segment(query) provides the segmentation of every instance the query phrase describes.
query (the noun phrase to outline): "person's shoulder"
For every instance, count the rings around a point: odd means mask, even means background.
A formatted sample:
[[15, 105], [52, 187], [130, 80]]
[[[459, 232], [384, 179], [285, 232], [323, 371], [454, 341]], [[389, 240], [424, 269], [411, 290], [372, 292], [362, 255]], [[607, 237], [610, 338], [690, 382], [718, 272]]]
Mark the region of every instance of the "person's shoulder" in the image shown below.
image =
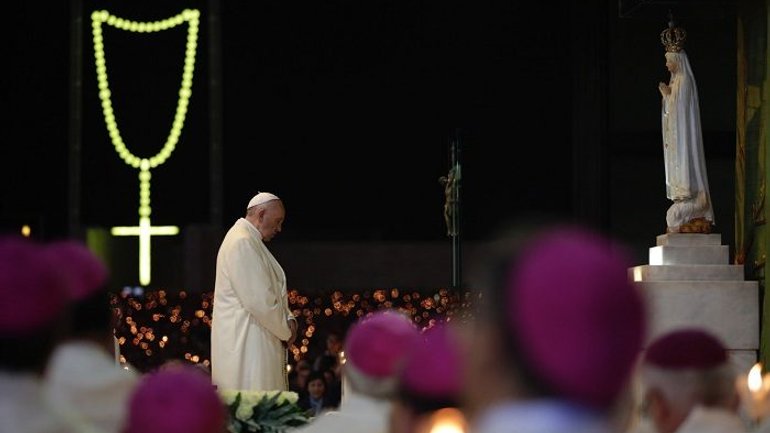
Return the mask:
[[243, 218], [239, 218], [241, 219], [236, 220], [227, 232], [225, 237], [232, 235], [237, 235], [248, 234], [248, 229], [247, 224], [251, 224]]
[[247, 227], [242, 224], [237, 223], [231, 227], [226, 234], [222, 242], [222, 247], [226, 248], [235, 246], [239, 246], [250, 245], [252, 237]]

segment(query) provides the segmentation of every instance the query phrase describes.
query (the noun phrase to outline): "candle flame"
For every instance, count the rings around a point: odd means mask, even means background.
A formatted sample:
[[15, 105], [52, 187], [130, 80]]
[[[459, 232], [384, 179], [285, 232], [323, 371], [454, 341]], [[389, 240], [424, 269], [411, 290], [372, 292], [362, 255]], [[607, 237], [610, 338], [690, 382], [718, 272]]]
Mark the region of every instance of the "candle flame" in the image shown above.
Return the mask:
[[757, 392], [762, 389], [763, 384], [763, 380], [761, 372], [762, 368], [762, 363], [756, 363], [751, 369], [748, 375], [748, 387], [751, 392]]
[[432, 425], [430, 429], [430, 433], [465, 433], [465, 419], [462, 413], [458, 410], [454, 408], [444, 408], [434, 412]]
[[442, 423], [438, 423], [431, 428], [430, 433], [464, 433], [462, 427], [457, 425], [450, 422], [446, 422]]

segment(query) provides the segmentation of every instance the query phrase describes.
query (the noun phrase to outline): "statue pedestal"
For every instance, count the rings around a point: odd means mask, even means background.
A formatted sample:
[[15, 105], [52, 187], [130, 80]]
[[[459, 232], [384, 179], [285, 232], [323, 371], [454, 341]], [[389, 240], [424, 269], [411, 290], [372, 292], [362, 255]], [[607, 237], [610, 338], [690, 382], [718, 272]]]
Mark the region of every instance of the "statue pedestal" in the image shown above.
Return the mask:
[[629, 276], [639, 288], [646, 298], [649, 315], [648, 337], [645, 345], [661, 334], [677, 328], [693, 326], [704, 328], [719, 337], [729, 350], [731, 358], [738, 372], [747, 372], [757, 360], [759, 345], [759, 290], [757, 281], [744, 281], [743, 265], [730, 265], [729, 260], [729, 246], [721, 244], [721, 234], [694, 234], [672, 233], [657, 236], [656, 246], [649, 248], [649, 264], [629, 268]]
[[[726, 346], [736, 374], [740, 375], [747, 374], [758, 358], [760, 321], [759, 312], [759, 292], [758, 281], [744, 281], [743, 266], [729, 264], [729, 247], [721, 244], [721, 234], [694, 234], [672, 233], [657, 236], [656, 246], [649, 248], [649, 264], [628, 268], [629, 277], [644, 295], [648, 310], [648, 331], [643, 350], [657, 337], [669, 331], [685, 327], [699, 327], [713, 333]], [[642, 389], [638, 374], [634, 374], [632, 385], [633, 410], [629, 432], [646, 431], [641, 415]]]

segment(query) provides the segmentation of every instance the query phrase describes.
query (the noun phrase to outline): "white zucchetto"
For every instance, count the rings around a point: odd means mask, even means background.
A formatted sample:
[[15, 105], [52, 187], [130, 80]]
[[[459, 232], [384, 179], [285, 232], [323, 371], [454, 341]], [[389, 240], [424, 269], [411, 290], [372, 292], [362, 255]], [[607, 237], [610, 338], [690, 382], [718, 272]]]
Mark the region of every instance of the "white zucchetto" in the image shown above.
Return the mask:
[[275, 200], [281, 200], [277, 196], [271, 193], [265, 192], [260, 192], [254, 196], [249, 202], [246, 209], [252, 208], [251, 207]]

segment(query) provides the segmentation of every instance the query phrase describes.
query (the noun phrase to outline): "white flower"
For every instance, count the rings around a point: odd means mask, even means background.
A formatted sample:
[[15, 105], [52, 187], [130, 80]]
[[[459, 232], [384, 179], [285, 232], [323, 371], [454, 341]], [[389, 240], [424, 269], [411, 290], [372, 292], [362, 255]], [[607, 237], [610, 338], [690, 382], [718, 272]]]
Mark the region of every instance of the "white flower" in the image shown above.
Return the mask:
[[290, 391], [259, 391], [237, 390], [220, 390], [219, 393], [225, 404], [229, 405], [233, 403], [240, 392], [241, 400], [236, 412], [236, 417], [244, 420], [250, 418], [252, 414], [254, 406], [263, 398], [271, 399], [278, 393], [277, 403], [281, 404], [287, 402], [295, 405], [298, 400], [298, 393]]

